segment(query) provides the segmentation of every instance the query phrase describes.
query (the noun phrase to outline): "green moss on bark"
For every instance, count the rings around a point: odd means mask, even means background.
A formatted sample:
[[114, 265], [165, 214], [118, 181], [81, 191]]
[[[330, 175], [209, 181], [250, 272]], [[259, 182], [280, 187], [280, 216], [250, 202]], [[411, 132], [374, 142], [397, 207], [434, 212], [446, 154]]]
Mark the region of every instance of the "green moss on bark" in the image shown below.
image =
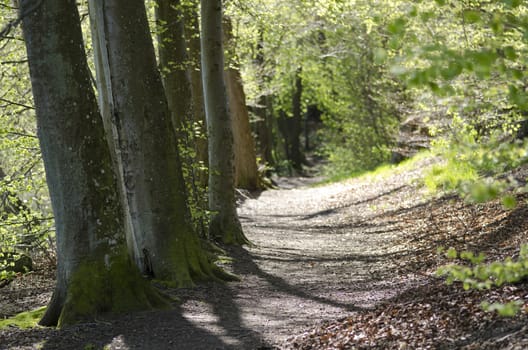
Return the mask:
[[225, 244], [234, 245], [249, 245], [251, 244], [243, 232], [241, 224], [236, 215], [226, 215], [216, 214], [212, 219], [210, 224], [209, 231], [210, 236]]
[[123, 255], [106, 262], [102, 259], [95, 261], [86, 261], [80, 264], [71, 278], [65, 303], [61, 312], [58, 324], [59, 327], [76, 323], [86, 320], [93, 320], [104, 314], [111, 314], [157, 308], [168, 308], [170, 305], [167, 299], [160, 295], [139, 273], [132, 265], [127, 258]]
[[167, 259], [170, 261], [165, 265], [168, 270], [160, 276], [156, 276], [166, 285], [172, 287], [183, 288], [194, 287], [197, 283], [212, 280], [217, 282], [238, 280], [238, 277], [228, 273], [216, 265], [210, 255], [202, 249], [199, 238], [190, 231], [184, 234], [182, 231], [178, 238], [174, 239], [168, 246]]

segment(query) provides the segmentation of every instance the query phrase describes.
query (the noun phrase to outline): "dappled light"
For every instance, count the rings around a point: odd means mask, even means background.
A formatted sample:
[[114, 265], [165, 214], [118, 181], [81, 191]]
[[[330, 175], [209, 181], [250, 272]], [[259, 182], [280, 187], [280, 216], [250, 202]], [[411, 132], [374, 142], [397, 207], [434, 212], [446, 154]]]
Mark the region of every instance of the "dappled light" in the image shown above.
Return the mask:
[[84, 0], [0, 0], [0, 350], [119, 349], [222, 349], [247, 350], [392, 349], [528, 349], [528, 171], [528, 5], [521, 0], [472, 1], [262, 0]]

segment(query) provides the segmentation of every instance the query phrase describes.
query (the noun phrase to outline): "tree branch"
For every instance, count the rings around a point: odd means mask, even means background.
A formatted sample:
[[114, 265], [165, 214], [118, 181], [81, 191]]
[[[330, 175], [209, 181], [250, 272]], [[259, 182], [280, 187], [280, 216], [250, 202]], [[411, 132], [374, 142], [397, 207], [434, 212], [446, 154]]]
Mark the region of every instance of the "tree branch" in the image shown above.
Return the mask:
[[34, 110], [35, 108], [32, 106], [27, 105], [19, 103], [9, 100], [5, 99], [0, 97], [0, 101], [3, 102], [8, 103], [6, 104], [14, 105], [28, 109]]

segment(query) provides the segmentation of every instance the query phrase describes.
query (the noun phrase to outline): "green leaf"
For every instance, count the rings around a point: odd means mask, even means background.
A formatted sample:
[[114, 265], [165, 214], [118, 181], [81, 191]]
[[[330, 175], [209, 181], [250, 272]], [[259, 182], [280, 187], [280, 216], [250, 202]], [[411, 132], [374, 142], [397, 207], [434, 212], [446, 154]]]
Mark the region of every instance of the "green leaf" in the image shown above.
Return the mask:
[[507, 195], [503, 197], [501, 201], [504, 208], [510, 210], [514, 209], [517, 205], [517, 202], [515, 197], [511, 195]]
[[481, 19], [481, 17], [480, 12], [473, 10], [467, 10], [463, 12], [463, 17], [466, 22], [471, 24], [479, 22]]
[[500, 316], [507, 317], [512, 317], [516, 315], [520, 308], [522, 302], [516, 301], [512, 301], [505, 304], [500, 303], [496, 303], [490, 304], [489, 302], [485, 302], [481, 303], [481, 307], [486, 311], [490, 312], [495, 310]]
[[387, 28], [390, 33], [394, 35], [401, 35], [405, 33], [406, 28], [407, 20], [401, 17], [400, 17], [390, 23], [389, 24]]
[[518, 57], [516, 50], [511, 46], [508, 46], [503, 48], [504, 56], [509, 60], [516, 60]]
[[451, 247], [447, 250], [446, 254], [447, 258], [452, 259], [456, 259], [458, 255], [456, 249], [452, 247]]
[[451, 61], [446, 68], [440, 70], [440, 73], [443, 79], [447, 80], [451, 80], [455, 78], [462, 73], [463, 69], [462, 65], [455, 61]]

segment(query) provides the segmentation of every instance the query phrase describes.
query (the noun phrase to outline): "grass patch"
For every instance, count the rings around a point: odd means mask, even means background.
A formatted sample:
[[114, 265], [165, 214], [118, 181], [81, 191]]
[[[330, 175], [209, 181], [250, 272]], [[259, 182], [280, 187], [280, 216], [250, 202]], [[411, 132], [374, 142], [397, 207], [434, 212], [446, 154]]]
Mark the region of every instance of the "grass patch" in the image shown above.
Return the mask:
[[0, 320], [0, 329], [2, 329], [11, 326], [15, 326], [22, 329], [33, 328], [37, 326], [39, 321], [43, 316], [45, 312], [47, 307], [42, 307], [37, 309], [20, 313], [10, 318]]
[[373, 177], [387, 177], [391, 175], [401, 173], [417, 167], [419, 162], [423, 161], [425, 159], [434, 157], [434, 155], [431, 151], [425, 150], [418, 153], [412, 157], [397, 164], [382, 164], [371, 170], [363, 170], [346, 173], [339, 173], [331, 175], [315, 185], [322, 185], [354, 179]]

